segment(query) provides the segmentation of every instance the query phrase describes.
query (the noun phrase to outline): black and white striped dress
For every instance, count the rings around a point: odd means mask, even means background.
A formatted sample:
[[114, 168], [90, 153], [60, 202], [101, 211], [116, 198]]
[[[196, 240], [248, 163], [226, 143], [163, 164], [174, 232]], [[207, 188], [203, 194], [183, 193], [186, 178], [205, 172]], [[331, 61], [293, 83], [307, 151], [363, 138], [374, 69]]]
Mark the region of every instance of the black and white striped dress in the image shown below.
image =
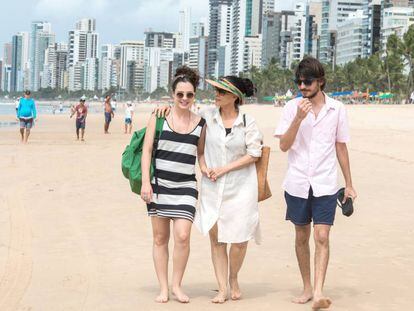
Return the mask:
[[193, 131], [187, 134], [181, 134], [173, 131], [165, 119], [162, 132], [159, 139], [158, 146], [155, 156], [155, 164], [156, 170], [153, 178], [151, 182], [153, 190], [152, 202], [147, 205], [148, 215], [169, 218], [181, 218], [193, 221], [195, 214], [198, 197], [197, 183], [195, 173], [195, 167], [198, 142], [203, 128], [205, 124], [205, 119], [201, 118], [198, 124]]

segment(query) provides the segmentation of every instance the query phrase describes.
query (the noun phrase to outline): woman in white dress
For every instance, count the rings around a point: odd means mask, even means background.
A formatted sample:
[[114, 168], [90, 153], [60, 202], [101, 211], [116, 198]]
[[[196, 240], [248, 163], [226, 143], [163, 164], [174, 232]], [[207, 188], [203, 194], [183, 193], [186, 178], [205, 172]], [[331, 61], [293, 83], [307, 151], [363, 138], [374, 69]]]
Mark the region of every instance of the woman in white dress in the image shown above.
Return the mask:
[[[209, 233], [211, 245], [211, 254], [219, 289], [218, 293], [211, 301], [215, 303], [224, 303], [228, 298], [228, 285], [230, 285], [230, 298], [236, 300], [241, 298], [241, 293], [238, 282], [238, 275], [246, 254], [248, 240], [255, 239], [256, 243], [260, 244], [260, 234], [258, 204], [257, 177], [255, 163], [261, 156], [262, 136], [253, 117], [239, 112], [239, 107], [244, 101], [245, 97], [251, 97], [254, 93], [255, 89], [251, 81], [233, 76], [229, 76], [216, 81], [206, 80], [216, 89], [216, 107], [212, 109], [206, 109], [200, 113], [206, 120], [207, 126], [204, 156], [199, 162], [202, 173], [201, 186], [200, 207], [196, 215], [195, 224], [203, 234]], [[227, 244], [231, 245], [227, 253]]]
[[[201, 181], [200, 206], [195, 216], [195, 224], [204, 235], [209, 234], [211, 243], [211, 254], [219, 289], [218, 294], [212, 299], [212, 303], [224, 303], [228, 298], [228, 285], [230, 285], [230, 295], [233, 300], [241, 299], [241, 293], [238, 282], [238, 275], [246, 254], [248, 240], [255, 239], [256, 243], [260, 244], [260, 234], [258, 204], [257, 177], [255, 163], [261, 156], [262, 136], [253, 117], [240, 113], [239, 106], [243, 104], [245, 98], [253, 95], [255, 90], [251, 81], [233, 76], [228, 76], [217, 81], [205, 80], [216, 89], [216, 106], [204, 108], [198, 111], [199, 115], [205, 119], [207, 124], [204, 157], [199, 159], [200, 168], [203, 175]], [[161, 107], [156, 110], [158, 115], [168, 114], [170, 109], [166, 107]], [[227, 252], [227, 244], [231, 244], [229, 252]]]

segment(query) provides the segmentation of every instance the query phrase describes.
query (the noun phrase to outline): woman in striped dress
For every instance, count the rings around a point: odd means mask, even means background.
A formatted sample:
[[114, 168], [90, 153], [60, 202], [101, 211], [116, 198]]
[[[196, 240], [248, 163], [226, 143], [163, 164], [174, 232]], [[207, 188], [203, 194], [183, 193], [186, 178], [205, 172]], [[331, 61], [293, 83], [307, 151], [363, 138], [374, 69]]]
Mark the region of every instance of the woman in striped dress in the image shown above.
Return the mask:
[[195, 164], [197, 156], [202, 158], [204, 156], [205, 120], [189, 111], [194, 102], [195, 94], [199, 81], [199, 75], [194, 71], [185, 66], [177, 69], [172, 85], [174, 105], [164, 123], [155, 154], [155, 178], [150, 181], [150, 164], [154, 140], [156, 119], [154, 113], [151, 117], [147, 127], [142, 156], [142, 182], [141, 197], [147, 204], [148, 214], [151, 218], [153, 231], [153, 254], [154, 264], [160, 286], [160, 293], [156, 298], [156, 302], [164, 303], [169, 299], [168, 276], [168, 244], [170, 233], [170, 224], [172, 219], [174, 240], [172, 294], [182, 303], [189, 302], [189, 298], [182, 290], [181, 283], [189, 255], [189, 249], [191, 228], [195, 213], [198, 196], [197, 185], [195, 174]]

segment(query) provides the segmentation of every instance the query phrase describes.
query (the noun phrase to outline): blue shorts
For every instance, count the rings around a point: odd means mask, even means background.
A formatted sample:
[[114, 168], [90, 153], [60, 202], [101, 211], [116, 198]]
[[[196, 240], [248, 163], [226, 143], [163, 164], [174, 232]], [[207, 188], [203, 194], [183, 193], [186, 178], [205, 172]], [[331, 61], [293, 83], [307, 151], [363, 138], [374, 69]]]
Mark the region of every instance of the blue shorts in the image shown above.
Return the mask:
[[125, 124], [131, 124], [132, 122], [131, 118], [125, 118]]
[[33, 125], [33, 118], [27, 119], [22, 118], [18, 119], [20, 120], [20, 128], [22, 128], [31, 129]]
[[107, 112], [105, 112], [105, 123], [109, 124], [110, 123], [112, 118], [111, 113]]
[[285, 192], [285, 198], [287, 206], [286, 220], [289, 220], [296, 225], [305, 225], [310, 224], [313, 220], [313, 224], [320, 224], [333, 225], [334, 221], [337, 203], [337, 194], [318, 197], [314, 197], [312, 188], [310, 188], [309, 195], [307, 199], [293, 196]]

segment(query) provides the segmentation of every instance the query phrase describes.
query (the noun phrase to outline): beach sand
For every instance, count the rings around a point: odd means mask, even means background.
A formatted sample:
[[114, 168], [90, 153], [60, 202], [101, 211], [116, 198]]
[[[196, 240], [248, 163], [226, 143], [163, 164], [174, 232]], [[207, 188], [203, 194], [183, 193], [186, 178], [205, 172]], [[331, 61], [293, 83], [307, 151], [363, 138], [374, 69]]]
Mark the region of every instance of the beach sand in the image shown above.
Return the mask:
[[[256, 118], [265, 136], [265, 143], [272, 147], [269, 176], [273, 197], [260, 204], [263, 244], [258, 246], [251, 242], [239, 277], [244, 299], [218, 306], [209, 302], [215, 293], [216, 285], [210, 257], [209, 240], [193, 228], [191, 243], [191, 253], [183, 283], [184, 288], [192, 301], [185, 306], [173, 300], [161, 306], [152, 301], [158, 293], [158, 285], [152, 262], [152, 248], [151, 225], [143, 202], [132, 193], [120, 170], [121, 153], [131, 137], [123, 134], [123, 113], [117, 114], [110, 128], [111, 135], [103, 135], [103, 114], [88, 115], [85, 142], [75, 141], [74, 120], [65, 115], [40, 116], [27, 145], [21, 145], [17, 128], [0, 129], [0, 310], [48, 311], [67, 310], [261, 310], [311, 310], [311, 305], [294, 305], [289, 301], [302, 290], [294, 249], [294, 233], [292, 225], [284, 220], [285, 208], [281, 183], [286, 170], [287, 156], [278, 149], [278, 140], [271, 137], [282, 109], [269, 106], [247, 106], [242, 109]], [[359, 195], [355, 205], [356, 212], [349, 218], [342, 216], [338, 208], [331, 236], [331, 257], [324, 292], [334, 301], [331, 310], [414, 310], [414, 300], [411, 287], [414, 279], [414, 178], [414, 106], [352, 106], [347, 108], [351, 126], [352, 141], [349, 146], [354, 185]], [[145, 125], [151, 109], [144, 106], [136, 109], [135, 128]], [[0, 121], [13, 121], [13, 117], [0, 116]]]

